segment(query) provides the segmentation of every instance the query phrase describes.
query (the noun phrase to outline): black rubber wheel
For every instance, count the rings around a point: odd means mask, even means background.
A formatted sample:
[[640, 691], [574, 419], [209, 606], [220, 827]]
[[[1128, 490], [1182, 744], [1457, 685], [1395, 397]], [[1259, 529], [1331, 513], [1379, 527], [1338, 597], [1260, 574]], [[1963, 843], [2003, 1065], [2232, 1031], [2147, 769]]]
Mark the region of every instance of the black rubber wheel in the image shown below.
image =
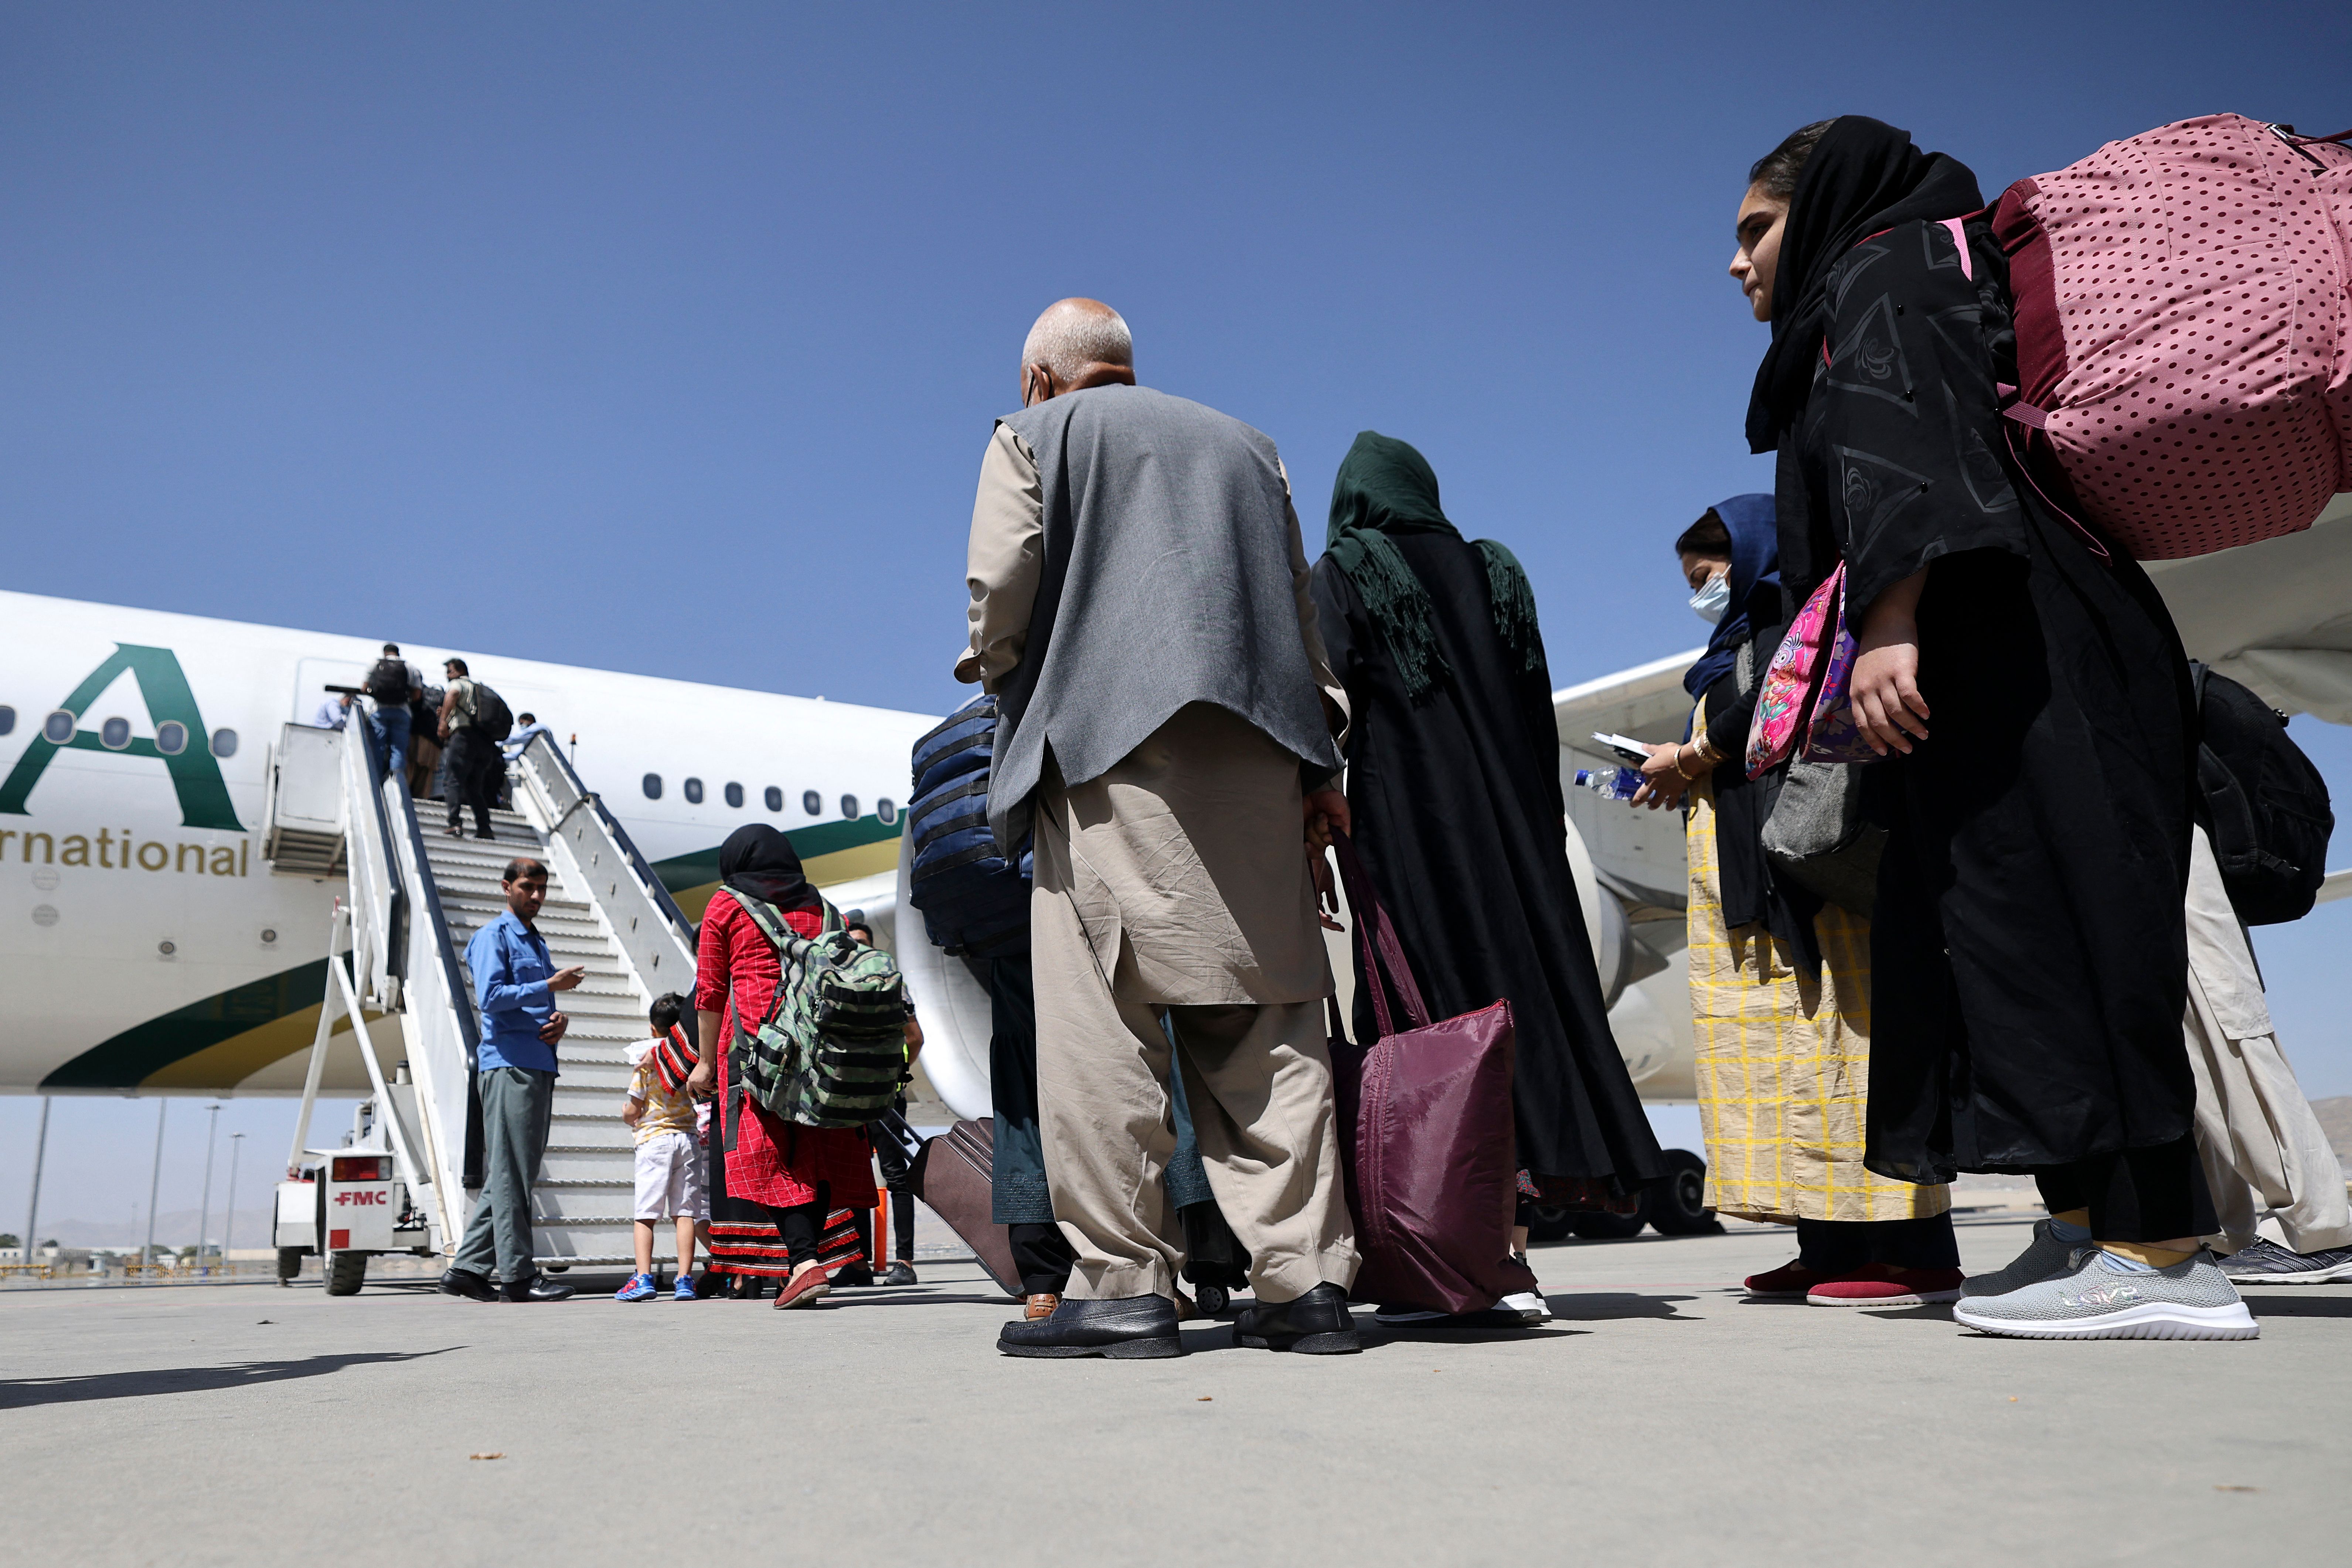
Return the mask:
[[346, 1296], [358, 1293], [363, 1285], [368, 1254], [341, 1249], [327, 1255], [324, 1270], [326, 1294]]
[[1195, 1297], [1196, 1303], [1204, 1317], [1214, 1318], [1223, 1316], [1230, 1302], [1230, 1293], [1224, 1286], [1213, 1284], [1196, 1285]]
[[278, 1247], [277, 1251], [277, 1277], [282, 1281], [291, 1279], [299, 1276], [305, 1249], [297, 1247]]
[[1574, 1234], [1574, 1215], [1569, 1211], [1556, 1205], [1531, 1204], [1528, 1214], [1528, 1237], [1530, 1244], [1549, 1244], [1564, 1241]]
[[[1625, 1216], [1599, 1211], [1577, 1211], [1569, 1215], [1571, 1227], [1578, 1237], [1590, 1240], [1612, 1240], [1627, 1239], [1638, 1235], [1646, 1223], [1644, 1212]], [[1649, 1207], [1645, 1199], [1643, 1209]]]
[[1664, 1152], [1668, 1172], [1666, 1180], [1649, 1193], [1643, 1209], [1651, 1225], [1661, 1234], [1674, 1236], [1720, 1234], [1723, 1228], [1711, 1207], [1706, 1205], [1706, 1164], [1700, 1157], [1686, 1150], [1674, 1149]]

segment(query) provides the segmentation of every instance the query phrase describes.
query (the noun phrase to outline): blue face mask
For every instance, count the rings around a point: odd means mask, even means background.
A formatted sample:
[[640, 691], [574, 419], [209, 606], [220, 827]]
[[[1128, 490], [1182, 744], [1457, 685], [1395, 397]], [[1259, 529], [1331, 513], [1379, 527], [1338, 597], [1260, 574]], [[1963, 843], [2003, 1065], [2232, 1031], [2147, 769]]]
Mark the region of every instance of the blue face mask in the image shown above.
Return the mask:
[[1727, 572], [1714, 574], [1704, 586], [1688, 600], [1690, 607], [1703, 620], [1711, 625], [1718, 624], [1727, 611], [1730, 601], [1730, 587]]

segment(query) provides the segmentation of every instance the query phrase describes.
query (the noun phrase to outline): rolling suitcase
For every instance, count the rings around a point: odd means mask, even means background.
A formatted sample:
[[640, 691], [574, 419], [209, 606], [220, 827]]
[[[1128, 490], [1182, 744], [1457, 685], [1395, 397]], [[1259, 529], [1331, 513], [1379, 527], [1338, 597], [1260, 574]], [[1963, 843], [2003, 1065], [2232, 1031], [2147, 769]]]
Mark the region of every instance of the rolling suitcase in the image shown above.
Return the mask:
[[1018, 1300], [1023, 1294], [1018, 1269], [1014, 1265], [1006, 1226], [992, 1221], [992, 1120], [959, 1121], [947, 1134], [927, 1140], [913, 1163], [912, 1179], [914, 1194], [940, 1215], [971, 1247], [982, 1268], [999, 1288]]

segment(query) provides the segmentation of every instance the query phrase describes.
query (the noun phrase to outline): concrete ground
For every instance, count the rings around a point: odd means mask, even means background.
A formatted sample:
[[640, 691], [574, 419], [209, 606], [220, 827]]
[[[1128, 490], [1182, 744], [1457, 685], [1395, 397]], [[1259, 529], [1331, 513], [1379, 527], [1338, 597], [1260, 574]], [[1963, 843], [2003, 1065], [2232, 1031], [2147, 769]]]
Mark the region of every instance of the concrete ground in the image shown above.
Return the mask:
[[[1736, 1281], [1791, 1255], [1787, 1232], [1740, 1226], [1721, 1237], [1539, 1248], [1535, 1262], [1560, 1321], [1535, 1332], [1417, 1339], [1382, 1334], [1358, 1358], [1301, 1358], [1234, 1349], [1227, 1325], [1190, 1327], [1184, 1360], [1133, 1363], [1011, 1362], [991, 1348], [1009, 1308], [970, 1263], [928, 1263], [918, 1289], [839, 1292], [825, 1308], [793, 1313], [730, 1301], [622, 1305], [600, 1297], [527, 1310], [445, 1300], [408, 1282], [331, 1300], [315, 1287], [29, 1291], [0, 1297], [0, 1468], [16, 1520], [87, 1563], [826, 1563], [1298, 1564], [1778, 1563], [2194, 1563], [2340, 1560], [2352, 1531], [2352, 1287], [2253, 1291], [2263, 1338], [2248, 1343], [1993, 1341], [1956, 1331], [1943, 1308], [1872, 1312], [1742, 1303]], [[2003, 1263], [2027, 1238], [2020, 1218], [1964, 1222], [1962, 1251], [1972, 1270]]]

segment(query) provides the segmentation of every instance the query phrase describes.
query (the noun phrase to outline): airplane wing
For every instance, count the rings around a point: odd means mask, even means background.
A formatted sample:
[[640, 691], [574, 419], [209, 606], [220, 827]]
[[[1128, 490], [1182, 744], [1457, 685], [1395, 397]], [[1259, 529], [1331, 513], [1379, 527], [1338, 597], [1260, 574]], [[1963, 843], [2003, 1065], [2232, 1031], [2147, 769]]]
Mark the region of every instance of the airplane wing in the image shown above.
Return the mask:
[[2171, 610], [2189, 656], [2247, 686], [2274, 707], [2290, 713], [2308, 712], [2335, 724], [2352, 724], [2352, 493], [2338, 495], [2308, 531], [2196, 558], [2149, 563], [2147, 570]]

